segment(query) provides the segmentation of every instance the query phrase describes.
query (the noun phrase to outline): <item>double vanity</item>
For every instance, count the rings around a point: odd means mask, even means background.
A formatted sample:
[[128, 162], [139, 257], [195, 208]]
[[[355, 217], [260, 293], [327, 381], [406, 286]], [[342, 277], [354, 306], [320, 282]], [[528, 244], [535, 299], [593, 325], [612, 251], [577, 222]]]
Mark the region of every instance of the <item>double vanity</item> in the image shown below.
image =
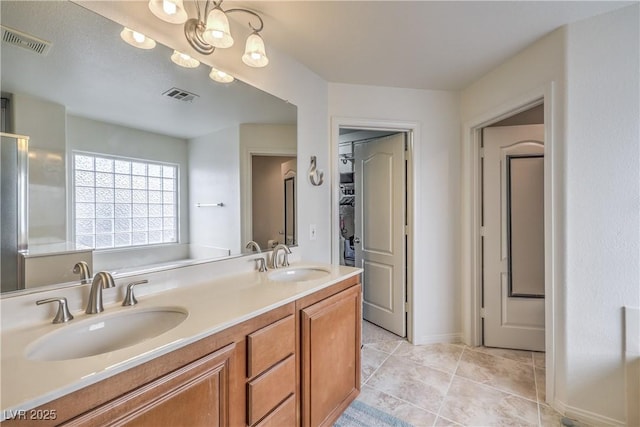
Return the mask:
[[[116, 278], [115, 288], [100, 289], [105, 310], [96, 314], [85, 314], [91, 284], [1, 299], [3, 318], [1, 372], [3, 425], [102, 425], [312, 426], [331, 425], [358, 394], [360, 386], [361, 300], [360, 269], [341, 266], [295, 263], [287, 267], [258, 272], [255, 259], [245, 257], [218, 263], [205, 263], [139, 276]], [[73, 319], [52, 324], [58, 304], [35, 305], [37, 300], [66, 297]], [[149, 280], [134, 287], [136, 304], [122, 306], [128, 284]]]

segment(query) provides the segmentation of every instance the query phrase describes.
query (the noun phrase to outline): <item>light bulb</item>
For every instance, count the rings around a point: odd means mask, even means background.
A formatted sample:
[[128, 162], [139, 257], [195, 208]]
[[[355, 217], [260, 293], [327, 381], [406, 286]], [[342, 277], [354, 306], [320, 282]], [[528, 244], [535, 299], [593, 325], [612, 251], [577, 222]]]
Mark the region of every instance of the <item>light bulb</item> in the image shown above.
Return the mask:
[[174, 63], [180, 66], [187, 68], [195, 68], [199, 66], [200, 62], [196, 59], [191, 57], [187, 54], [182, 53], [178, 51], [174, 50], [173, 55], [172, 53], [171, 59]]
[[143, 34], [125, 27], [120, 34], [122, 39], [129, 44], [137, 48], [144, 49], [151, 49], [155, 47], [156, 43], [154, 40], [147, 37]]
[[182, 24], [187, 21], [188, 17], [182, 0], [149, 0], [149, 8], [154, 15], [163, 21], [175, 24]]
[[205, 29], [201, 37], [209, 44], [217, 48], [227, 48], [233, 45], [234, 41], [230, 33], [229, 22], [225, 13], [218, 7], [217, 7], [210, 11], [207, 17]]
[[137, 42], [139, 43], [143, 43], [145, 40], [145, 36], [139, 32], [133, 31], [132, 34], [133, 39]]
[[234, 77], [225, 72], [212, 67], [209, 77], [213, 80], [222, 83], [229, 83], [234, 81]]
[[171, 1], [167, 0], [163, 0], [162, 7], [163, 11], [168, 15], [175, 15], [177, 11], [177, 9], [176, 4]]
[[247, 38], [244, 55], [242, 56], [242, 60], [246, 65], [257, 68], [266, 66], [269, 61], [266, 55], [264, 41], [256, 31]]

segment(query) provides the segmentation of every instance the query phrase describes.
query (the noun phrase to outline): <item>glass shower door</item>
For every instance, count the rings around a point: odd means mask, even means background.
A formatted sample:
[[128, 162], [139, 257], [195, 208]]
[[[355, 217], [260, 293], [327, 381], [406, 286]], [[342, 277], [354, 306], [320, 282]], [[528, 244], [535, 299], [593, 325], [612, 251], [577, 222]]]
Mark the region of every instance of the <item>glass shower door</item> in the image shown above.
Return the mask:
[[0, 286], [2, 292], [24, 289], [23, 259], [19, 252], [27, 250], [28, 210], [28, 137], [0, 133], [1, 138], [0, 153]]

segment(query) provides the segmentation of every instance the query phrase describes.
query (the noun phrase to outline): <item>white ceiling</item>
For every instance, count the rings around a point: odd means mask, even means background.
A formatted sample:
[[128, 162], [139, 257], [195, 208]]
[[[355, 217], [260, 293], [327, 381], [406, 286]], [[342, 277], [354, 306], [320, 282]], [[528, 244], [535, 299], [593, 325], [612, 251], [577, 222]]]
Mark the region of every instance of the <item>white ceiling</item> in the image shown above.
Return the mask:
[[[521, 1], [408, 1], [246, 1], [226, 0], [223, 8], [246, 7], [260, 12], [265, 21], [264, 37], [269, 47], [287, 53], [329, 82], [425, 89], [460, 90], [534, 41], [562, 25], [634, 3], [610, 1], [529, 2]], [[204, 65], [195, 70], [180, 69], [168, 60], [171, 51], [165, 45], [148, 52], [127, 46], [119, 38], [120, 26], [72, 3], [55, 1], [2, 1], [0, 18], [3, 24], [53, 42], [51, 53], [44, 57], [2, 43], [2, 90], [36, 92], [42, 97], [66, 105], [70, 113], [185, 138], [195, 137], [235, 123], [295, 123], [296, 108], [240, 82], [227, 86], [213, 83], [207, 76], [209, 68]], [[181, 28], [172, 28], [154, 17], [148, 10], [147, 0], [122, 2], [80, 1], [96, 7], [126, 8], [125, 16], [161, 31], [172, 30], [171, 39], [185, 46]], [[183, 103], [161, 96], [162, 92], [174, 86], [202, 95], [194, 104]], [[248, 31], [236, 27], [246, 22], [246, 16], [232, 13], [232, 28], [236, 28], [239, 42]], [[241, 52], [243, 42], [230, 49]], [[192, 0], [185, 0], [186, 7], [193, 9]]]
[[460, 90], [533, 42], [561, 26], [634, 3], [609, 1], [320, 1], [225, 1], [223, 8], [240, 5], [262, 12], [265, 22], [264, 36], [266, 43], [292, 56], [329, 82], [423, 89]]
[[[3, 25], [53, 43], [50, 52], [44, 56], [1, 42], [1, 88], [3, 92], [29, 94], [64, 106], [70, 114], [186, 139], [200, 136], [241, 123], [295, 124], [297, 119], [297, 107], [267, 93], [238, 81], [227, 85], [214, 82], [207, 76], [211, 68], [202, 65], [195, 69], [180, 68], [169, 60], [172, 50], [159, 44], [152, 50], [140, 50], [126, 44], [120, 39], [121, 26], [78, 5], [67, 1], [16, 1], [0, 0], [0, 21]], [[183, 102], [161, 95], [173, 86], [200, 95], [194, 102]], [[145, 6], [144, 10], [153, 17]]]

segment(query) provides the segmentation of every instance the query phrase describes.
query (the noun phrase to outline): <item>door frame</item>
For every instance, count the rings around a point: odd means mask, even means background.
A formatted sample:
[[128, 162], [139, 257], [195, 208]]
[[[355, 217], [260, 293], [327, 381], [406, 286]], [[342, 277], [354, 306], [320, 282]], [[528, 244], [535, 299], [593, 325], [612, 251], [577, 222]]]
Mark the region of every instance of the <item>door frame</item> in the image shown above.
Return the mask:
[[331, 184], [331, 264], [339, 264], [340, 243], [339, 205], [340, 196], [339, 189], [339, 131], [341, 127], [355, 128], [363, 130], [380, 131], [389, 131], [407, 134], [407, 149], [405, 154], [406, 166], [406, 187], [407, 199], [406, 214], [408, 223], [406, 229], [407, 240], [405, 257], [407, 265], [406, 278], [406, 297], [407, 301], [405, 305], [406, 317], [406, 326], [407, 340], [413, 343], [414, 335], [414, 323], [415, 319], [413, 306], [414, 282], [414, 222], [416, 205], [415, 201], [416, 188], [419, 182], [417, 174], [418, 170], [414, 166], [414, 159], [418, 157], [419, 147], [414, 143], [420, 139], [419, 130], [419, 123], [411, 122], [341, 117], [331, 117], [331, 153], [330, 151], [332, 179]]
[[544, 103], [544, 149], [545, 163], [544, 167], [545, 271], [545, 322], [546, 400], [552, 404], [555, 400], [556, 342], [558, 335], [554, 319], [557, 313], [556, 298], [558, 280], [555, 262], [555, 254], [561, 247], [556, 231], [559, 218], [558, 208], [555, 201], [559, 194], [559, 184], [561, 172], [555, 141], [554, 128], [555, 114], [559, 110], [554, 92], [554, 83], [551, 82], [491, 109], [485, 113], [463, 124], [462, 159], [462, 258], [462, 293], [463, 339], [466, 344], [473, 346], [482, 345], [482, 321], [481, 317], [482, 297], [482, 264], [481, 241], [481, 195], [480, 145], [482, 128]]

